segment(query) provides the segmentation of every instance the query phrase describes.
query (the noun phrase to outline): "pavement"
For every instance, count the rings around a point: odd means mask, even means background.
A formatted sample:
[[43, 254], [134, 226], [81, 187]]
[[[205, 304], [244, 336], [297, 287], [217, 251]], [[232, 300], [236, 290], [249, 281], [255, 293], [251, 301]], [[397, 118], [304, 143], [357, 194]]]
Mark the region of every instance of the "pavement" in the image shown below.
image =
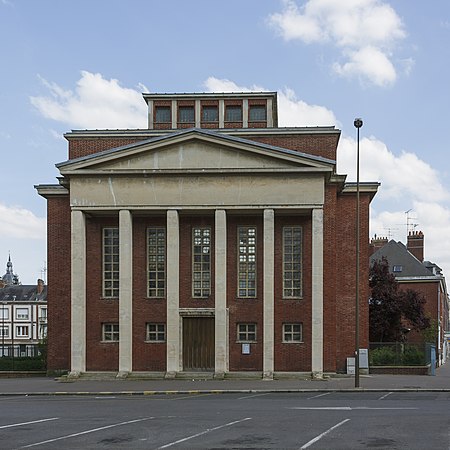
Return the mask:
[[216, 393], [304, 392], [354, 391], [358, 392], [371, 391], [384, 391], [391, 392], [404, 391], [415, 392], [419, 391], [450, 392], [450, 361], [436, 369], [436, 375], [388, 375], [384, 374], [360, 375], [359, 387], [355, 388], [355, 376], [330, 376], [323, 379], [297, 378], [270, 380], [264, 380], [257, 378], [235, 379], [203, 379], [199, 378], [179, 379], [109, 379], [97, 380], [80, 378], [75, 381], [66, 381], [60, 378], [39, 377], [17, 378], [0, 378], [0, 396], [25, 395], [31, 396], [44, 395], [156, 395], [179, 394]]

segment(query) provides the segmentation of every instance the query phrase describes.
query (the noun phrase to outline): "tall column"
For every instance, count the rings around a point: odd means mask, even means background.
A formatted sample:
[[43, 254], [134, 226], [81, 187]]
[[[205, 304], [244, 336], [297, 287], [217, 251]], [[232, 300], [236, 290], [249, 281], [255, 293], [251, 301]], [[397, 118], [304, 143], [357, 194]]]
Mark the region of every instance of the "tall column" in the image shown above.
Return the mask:
[[132, 216], [130, 210], [120, 210], [119, 213], [119, 376], [123, 376], [132, 371], [132, 286]]
[[215, 376], [222, 377], [224, 373], [228, 371], [228, 352], [227, 329], [227, 295], [226, 291], [227, 273], [227, 247], [226, 210], [216, 210], [215, 215]]
[[75, 210], [71, 212], [71, 376], [77, 376], [82, 372], [86, 372], [86, 241], [85, 216], [83, 212]]
[[264, 287], [263, 292], [263, 302], [264, 306], [263, 315], [263, 328], [264, 332], [263, 339], [263, 379], [273, 379], [274, 365], [274, 210], [267, 208], [264, 212], [264, 234], [263, 257], [264, 261], [263, 272]]
[[167, 213], [167, 376], [172, 378], [180, 369], [180, 347], [179, 314], [179, 222], [178, 211], [174, 210], [168, 210]]
[[312, 373], [313, 377], [320, 378], [323, 376], [323, 209], [313, 209], [312, 214]]

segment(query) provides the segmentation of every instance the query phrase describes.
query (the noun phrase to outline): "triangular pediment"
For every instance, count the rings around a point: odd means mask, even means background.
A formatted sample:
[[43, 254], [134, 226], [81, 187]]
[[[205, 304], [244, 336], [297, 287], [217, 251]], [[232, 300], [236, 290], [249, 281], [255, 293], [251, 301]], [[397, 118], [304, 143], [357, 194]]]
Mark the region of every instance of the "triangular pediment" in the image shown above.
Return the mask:
[[192, 130], [161, 138], [157, 138], [99, 153], [57, 165], [62, 174], [69, 173], [106, 173], [143, 172], [204, 171], [274, 170], [331, 171], [334, 165], [334, 161], [238, 138], [234, 138], [200, 130]]

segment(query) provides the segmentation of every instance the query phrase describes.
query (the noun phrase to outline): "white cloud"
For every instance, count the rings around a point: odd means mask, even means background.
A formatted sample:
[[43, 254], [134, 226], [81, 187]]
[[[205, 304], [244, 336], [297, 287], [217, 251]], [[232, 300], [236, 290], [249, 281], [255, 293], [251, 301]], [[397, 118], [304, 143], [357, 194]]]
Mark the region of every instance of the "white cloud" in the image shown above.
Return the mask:
[[[301, 100], [297, 99], [294, 91], [286, 87], [284, 90], [278, 92], [278, 100], [279, 126], [283, 127], [298, 126], [336, 125], [337, 121], [332, 111], [322, 106], [314, 105], [310, 105]], [[238, 85], [232, 81], [225, 79], [220, 79], [213, 77], [209, 77], [204, 84], [205, 89], [209, 92], [247, 92], [251, 91], [262, 92], [268, 90], [259, 86], [253, 86], [250, 88]]]
[[24, 208], [0, 204], [0, 236], [7, 236], [11, 238], [41, 239], [45, 239], [46, 227], [46, 219], [35, 216], [32, 212]]
[[[99, 73], [95, 74], [82, 70], [80, 80], [78, 80], [75, 92], [64, 89], [55, 83], [42, 79], [43, 84], [48, 88], [50, 95], [31, 97], [31, 102], [43, 116], [67, 124], [72, 127], [89, 128], [104, 128], [108, 129], [119, 128], [146, 128], [146, 106], [140, 90], [121, 87], [116, 79], [107, 80]], [[141, 89], [147, 90], [144, 85], [139, 85]]]
[[283, 12], [273, 14], [269, 17], [268, 21], [286, 41], [299, 40], [308, 44], [319, 43], [332, 45], [339, 49], [344, 62], [336, 62], [331, 66], [339, 75], [349, 77], [357, 77], [380, 86], [385, 86], [394, 83], [396, 79], [396, 72], [392, 59], [391, 51], [399, 40], [404, 39], [406, 35], [402, 21], [393, 8], [388, 4], [380, 0], [344, 0], [339, 2], [334, 0], [309, 0], [299, 8], [294, 0], [284, 0]]
[[363, 82], [368, 79], [374, 84], [380, 86], [386, 86], [394, 83], [397, 77], [396, 71], [393, 65], [385, 53], [374, 47], [368, 46], [355, 51], [346, 52], [346, 56], [348, 57], [348, 61], [343, 64], [337, 63], [332, 64], [335, 72], [342, 76], [350, 78], [357, 77]]

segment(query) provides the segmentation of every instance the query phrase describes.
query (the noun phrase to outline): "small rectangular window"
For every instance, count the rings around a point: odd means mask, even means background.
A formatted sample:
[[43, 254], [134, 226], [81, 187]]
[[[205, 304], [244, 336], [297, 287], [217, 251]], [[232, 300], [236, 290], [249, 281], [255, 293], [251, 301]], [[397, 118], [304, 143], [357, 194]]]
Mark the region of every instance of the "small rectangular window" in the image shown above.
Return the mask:
[[119, 229], [116, 227], [112, 228], [104, 228], [103, 231], [103, 296], [107, 298], [117, 298], [119, 295]]
[[230, 122], [241, 122], [242, 120], [242, 110], [241, 106], [227, 106], [226, 108], [225, 121]]
[[402, 265], [394, 265], [393, 268], [393, 272], [402, 272], [403, 268]]
[[21, 320], [28, 320], [29, 318], [29, 310], [26, 308], [17, 308], [16, 311], [16, 319]]
[[205, 122], [217, 122], [218, 120], [218, 107], [216, 106], [203, 106], [202, 111], [202, 121]]
[[0, 326], [0, 337], [9, 338], [9, 327], [5, 326]]
[[165, 334], [165, 324], [151, 323], [147, 323], [146, 326], [146, 333], [147, 331], [146, 340], [149, 342], [165, 342], [166, 339]]
[[192, 297], [203, 298], [209, 297], [211, 290], [211, 232], [210, 228], [193, 228], [192, 243]]
[[147, 229], [147, 242], [148, 264], [148, 297], [153, 298], [160, 298], [165, 296], [166, 272], [166, 234], [164, 228], [154, 227]]
[[40, 324], [39, 329], [39, 339], [45, 339], [47, 336], [47, 324]]
[[171, 110], [170, 106], [156, 106], [155, 109], [155, 122], [158, 123], [171, 123]]
[[183, 107], [185, 106], [180, 106], [178, 110], [179, 116], [179, 122], [184, 123], [193, 123], [195, 122], [195, 118], [194, 107], [189, 106]]
[[29, 327], [27, 326], [17, 326], [16, 329], [16, 336], [19, 337], [28, 337], [29, 335]]
[[261, 122], [266, 121], [266, 107], [263, 105], [253, 105], [255, 106], [250, 106], [249, 111], [249, 121], [256, 122]]
[[4, 307], [2, 308], [0, 308], [0, 320], [9, 320], [9, 312], [8, 308]]
[[107, 342], [118, 342], [119, 340], [119, 324], [117, 323], [106, 323], [102, 324], [102, 341]]
[[237, 332], [238, 342], [244, 342], [242, 343], [251, 342], [256, 342], [256, 324], [254, 323], [240, 323], [237, 327]]
[[302, 342], [302, 324], [300, 323], [285, 323], [287, 324], [283, 324], [283, 342], [286, 343], [295, 343]]

